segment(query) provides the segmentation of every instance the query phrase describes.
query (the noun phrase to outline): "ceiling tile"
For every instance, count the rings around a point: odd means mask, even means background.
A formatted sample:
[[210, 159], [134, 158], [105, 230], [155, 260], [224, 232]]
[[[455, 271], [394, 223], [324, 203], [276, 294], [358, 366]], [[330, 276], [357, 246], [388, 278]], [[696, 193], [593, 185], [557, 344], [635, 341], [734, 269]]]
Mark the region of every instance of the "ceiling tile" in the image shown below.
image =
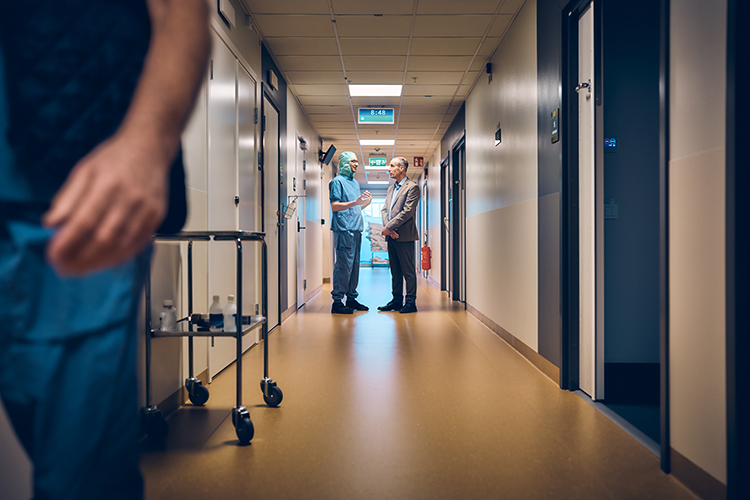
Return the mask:
[[316, 55], [339, 56], [338, 48], [333, 37], [327, 38], [304, 38], [282, 37], [280, 38], [267, 38], [266, 40], [272, 51], [276, 56], [295, 55]]
[[345, 67], [347, 71], [365, 70], [366, 71], [394, 71], [403, 70], [406, 62], [406, 57], [388, 56], [377, 57], [357, 56], [344, 57]]
[[452, 96], [457, 89], [457, 85], [430, 85], [408, 84], [403, 87], [403, 96], [423, 96], [427, 95], [440, 96]]
[[254, 14], [286, 13], [291, 12], [299, 14], [330, 14], [327, 0], [284, 0], [283, 2], [278, 0], [244, 0], [250, 11]]
[[418, 8], [418, 14], [493, 14], [501, 0], [463, 0], [459, 1], [453, 0], [431, 0], [420, 2]]
[[399, 105], [401, 101], [401, 97], [353, 97], [352, 102], [355, 107], [382, 106], [387, 106], [391, 107]]
[[348, 96], [299, 96], [300, 101], [304, 106], [313, 105], [311, 106], [320, 105], [344, 105], [348, 104], [349, 100]]
[[411, 105], [409, 106], [403, 106], [402, 109], [406, 110], [410, 113], [419, 114], [443, 114], [449, 106], [441, 105]]
[[504, 35], [507, 28], [513, 19], [513, 15], [498, 15], [497, 18], [491, 28], [488, 36], [493, 37], [501, 37]]
[[403, 106], [400, 115], [399, 127], [403, 126], [403, 124], [408, 122], [427, 123], [437, 122], [441, 120], [443, 116], [443, 113], [439, 113], [425, 114], [421, 113], [417, 114], [413, 112], [411, 106]]
[[408, 71], [406, 81], [410, 83], [414, 83], [414, 78], [417, 78], [416, 84], [452, 84], [459, 85], [464, 74], [463, 72], [426, 72]]
[[520, 9], [526, 0], [505, 0], [500, 10], [500, 14], [516, 14]]
[[297, 95], [302, 96], [348, 96], [349, 94], [347, 85], [295, 85], [294, 87]]
[[466, 74], [463, 79], [462, 84], [469, 84], [473, 85], [474, 83], [477, 79], [484, 69], [484, 63], [483, 61], [481, 67], [482, 71], [471, 71]]
[[486, 58], [475, 58], [472, 62], [470, 66], [470, 71], [475, 71], [480, 72], [485, 71], [487, 60]]
[[314, 84], [318, 84], [322, 85], [327, 84], [340, 84], [345, 82], [343, 72], [339, 66], [336, 71], [318, 72], [305, 71], [301, 72], [291, 71], [285, 71], [285, 75], [290, 83], [294, 85]]
[[399, 14], [412, 14], [413, 8], [413, 2], [401, 0], [379, 0], [375, 2], [371, 0], [332, 0], [333, 7], [335, 15], [348, 14], [367, 14], [371, 15], [378, 14], [388, 14], [392, 15]]
[[356, 84], [402, 84], [403, 80], [403, 70], [395, 72], [354, 72], [347, 70], [347, 77], [350, 82]]
[[492, 20], [492, 16], [462, 15], [439, 15], [435, 16], [429, 15], [421, 15], [417, 17], [415, 28], [414, 35], [420, 37], [430, 36], [437, 37], [475, 37], [482, 36]]
[[451, 101], [451, 96], [436, 96], [432, 97], [414, 96], [404, 96], [403, 100], [403, 104], [407, 106], [410, 105], [448, 105]]
[[326, 15], [298, 15], [258, 15], [254, 16], [259, 25], [260, 29], [265, 37], [332, 37], [334, 34], [330, 17]]
[[408, 47], [408, 38], [340, 38], [341, 51], [344, 56], [370, 55], [389, 56], [406, 56]]
[[409, 64], [408, 71], [466, 71], [473, 57], [468, 56], [415, 56], [409, 58]]
[[412, 16], [393, 16], [387, 15], [382, 17], [362, 16], [336, 16], [338, 33], [340, 37], [395, 37], [408, 36], [410, 31]]
[[438, 126], [442, 117], [442, 115], [439, 116], [441, 117], [433, 121], [429, 122], [430, 126], [428, 128], [428, 123], [424, 122], [404, 121], [399, 121], [399, 130], [403, 129], [406, 130], [431, 130], [432, 133]]
[[348, 103], [345, 105], [305, 105], [305, 108], [310, 115], [321, 114], [342, 114], [351, 113], [351, 107]]
[[473, 85], [470, 85], [466, 84], [468, 85], [463, 85], [459, 86], [459, 91], [458, 89], [457, 97], [461, 97], [465, 98], [469, 93]]
[[351, 112], [346, 113], [319, 114], [311, 114], [309, 115], [312, 121], [316, 124], [326, 122], [332, 122], [343, 123], [347, 121], [347, 120], [353, 122], [353, 117]]
[[477, 56], [481, 56], [488, 57], [493, 54], [500, 42], [500, 38], [488, 37], [483, 43], [477, 55]]
[[341, 69], [341, 59], [337, 56], [281, 56], [277, 58], [280, 65], [284, 71], [307, 71], [324, 70], [333, 71]]
[[482, 38], [413, 38], [410, 54], [412, 56], [432, 56], [473, 55], [479, 44]]

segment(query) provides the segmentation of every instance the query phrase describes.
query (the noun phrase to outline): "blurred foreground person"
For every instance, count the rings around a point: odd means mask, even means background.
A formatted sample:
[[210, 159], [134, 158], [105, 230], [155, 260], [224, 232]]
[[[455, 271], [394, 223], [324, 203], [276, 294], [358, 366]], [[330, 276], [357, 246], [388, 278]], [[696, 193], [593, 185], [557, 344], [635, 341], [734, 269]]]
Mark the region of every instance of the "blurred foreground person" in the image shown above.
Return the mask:
[[138, 428], [136, 373], [136, 314], [153, 232], [177, 232], [186, 218], [184, 175], [179, 140], [202, 80], [210, 48], [207, 3], [203, 0], [67, 0], [35, 0], [7, 3], [0, 18], [0, 319], [0, 395], [18, 437], [34, 464], [34, 499], [142, 499], [143, 486], [138, 464]]

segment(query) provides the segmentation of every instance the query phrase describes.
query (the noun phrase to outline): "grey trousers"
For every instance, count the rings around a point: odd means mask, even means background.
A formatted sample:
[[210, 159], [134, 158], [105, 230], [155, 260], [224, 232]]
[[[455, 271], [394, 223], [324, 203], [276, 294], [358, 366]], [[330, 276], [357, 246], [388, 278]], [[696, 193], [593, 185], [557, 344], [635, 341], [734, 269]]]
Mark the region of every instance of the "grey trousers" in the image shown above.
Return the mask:
[[361, 239], [361, 231], [332, 231], [333, 236], [334, 254], [335, 261], [332, 280], [333, 288], [331, 295], [334, 301], [342, 301], [345, 295], [349, 298], [356, 299], [358, 293], [356, 289], [358, 284], [360, 261]]
[[416, 300], [417, 282], [415, 265], [415, 241], [407, 241], [403, 242], [387, 237], [389, 264], [392, 277], [392, 293], [394, 302], [399, 302], [403, 299], [404, 280], [406, 284], [406, 291], [405, 304], [415, 304]]

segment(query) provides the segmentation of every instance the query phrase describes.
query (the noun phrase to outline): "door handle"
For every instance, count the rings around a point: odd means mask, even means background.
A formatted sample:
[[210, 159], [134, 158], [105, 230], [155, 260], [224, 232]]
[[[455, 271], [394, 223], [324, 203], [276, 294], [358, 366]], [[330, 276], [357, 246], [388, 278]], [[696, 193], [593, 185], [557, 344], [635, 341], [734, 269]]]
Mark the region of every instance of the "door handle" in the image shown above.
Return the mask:
[[591, 93], [591, 81], [589, 78], [588, 82], [584, 82], [580, 83], [575, 88], [576, 93], [580, 93], [580, 91], [584, 89], [588, 89], [588, 93]]

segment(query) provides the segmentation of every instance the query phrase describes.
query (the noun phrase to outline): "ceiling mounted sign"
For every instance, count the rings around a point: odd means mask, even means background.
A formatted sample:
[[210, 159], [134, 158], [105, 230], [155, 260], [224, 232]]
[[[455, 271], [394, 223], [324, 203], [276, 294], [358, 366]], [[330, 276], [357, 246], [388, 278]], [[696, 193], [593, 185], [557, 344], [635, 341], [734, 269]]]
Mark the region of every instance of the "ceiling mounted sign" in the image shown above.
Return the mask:
[[358, 108], [358, 124], [394, 124], [394, 108]]

